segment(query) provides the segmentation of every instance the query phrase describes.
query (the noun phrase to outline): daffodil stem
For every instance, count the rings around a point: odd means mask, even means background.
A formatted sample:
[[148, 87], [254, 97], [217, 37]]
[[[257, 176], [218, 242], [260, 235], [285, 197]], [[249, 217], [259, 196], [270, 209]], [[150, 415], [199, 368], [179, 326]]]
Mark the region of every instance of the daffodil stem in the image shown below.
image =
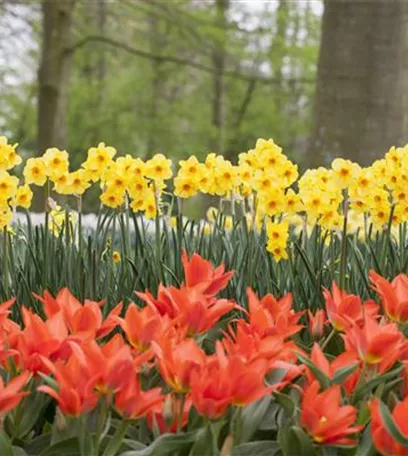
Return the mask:
[[378, 271], [385, 277], [386, 253], [388, 240], [390, 239], [391, 233], [391, 229], [393, 216], [394, 214], [395, 206], [396, 205], [392, 204], [388, 221], [386, 231], [383, 232], [383, 240], [381, 250], [380, 259], [380, 263], [381, 271]]
[[47, 272], [48, 266], [48, 245], [49, 223], [49, 206], [48, 202], [50, 191], [50, 183], [48, 177], [45, 186], [45, 194], [44, 207], [45, 215], [44, 238], [44, 258], [43, 281], [43, 289], [45, 290], [48, 285], [48, 276]]
[[348, 211], [348, 205], [347, 194], [344, 197], [344, 211], [343, 215], [344, 215], [343, 225], [342, 238], [341, 246], [340, 269], [339, 286], [341, 290], [345, 289], [346, 270], [347, 264], [347, 233]]
[[4, 289], [5, 299], [8, 299], [9, 289], [9, 284], [8, 263], [8, 235], [7, 226], [5, 226], [3, 230], [3, 250], [4, 272]]

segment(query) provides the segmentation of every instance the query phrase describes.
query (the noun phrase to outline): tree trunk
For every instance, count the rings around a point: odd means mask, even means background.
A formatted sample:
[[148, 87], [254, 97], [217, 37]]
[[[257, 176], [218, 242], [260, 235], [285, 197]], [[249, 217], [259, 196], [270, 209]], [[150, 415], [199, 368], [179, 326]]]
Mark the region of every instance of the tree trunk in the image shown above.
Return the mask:
[[62, 148], [67, 148], [67, 127], [66, 116], [72, 53], [67, 51], [71, 45], [72, 25], [75, 0], [44, 0], [42, 4], [43, 19], [42, 24], [42, 39], [41, 60], [38, 75], [39, 90], [38, 95], [38, 139], [39, 153], [43, 153], [45, 149], [51, 146]]
[[316, 166], [325, 163], [337, 156], [349, 157], [365, 166], [381, 155], [392, 145], [406, 143], [408, 131], [408, 2], [404, 0], [326, 0], [324, 13], [320, 56], [318, 66], [318, 75], [315, 114], [315, 125], [309, 149], [308, 161]]
[[214, 72], [213, 79], [212, 121], [213, 130], [214, 130], [211, 147], [216, 153], [223, 154], [225, 146], [225, 102], [224, 75], [226, 59], [225, 45], [226, 39], [227, 15], [229, 4], [229, 0], [216, 0], [216, 22], [220, 30], [220, 35], [212, 54], [212, 60]]

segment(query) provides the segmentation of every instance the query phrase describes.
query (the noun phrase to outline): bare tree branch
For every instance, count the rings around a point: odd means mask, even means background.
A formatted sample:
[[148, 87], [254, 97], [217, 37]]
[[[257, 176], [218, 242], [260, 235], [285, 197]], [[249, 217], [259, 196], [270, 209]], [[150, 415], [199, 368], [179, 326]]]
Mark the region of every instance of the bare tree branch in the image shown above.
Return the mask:
[[[188, 66], [207, 73], [214, 74], [215, 72], [212, 67], [191, 60], [169, 55], [156, 55], [140, 49], [135, 48], [127, 44], [105, 36], [93, 35], [89, 35], [76, 43], [71, 47], [67, 49], [67, 52], [75, 52], [75, 51], [91, 42], [99, 42], [104, 43], [110, 46], [115, 47], [136, 56], [160, 62], [164, 62], [173, 63], [184, 66]], [[246, 81], [255, 81], [267, 84], [279, 84], [280, 82], [278, 78], [271, 77], [252, 74], [246, 74], [242, 72], [234, 70], [225, 70], [224, 76]], [[285, 82], [292, 82], [310, 84], [316, 83], [314, 79], [306, 78], [294, 78], [287, 80], [286, 78]]]

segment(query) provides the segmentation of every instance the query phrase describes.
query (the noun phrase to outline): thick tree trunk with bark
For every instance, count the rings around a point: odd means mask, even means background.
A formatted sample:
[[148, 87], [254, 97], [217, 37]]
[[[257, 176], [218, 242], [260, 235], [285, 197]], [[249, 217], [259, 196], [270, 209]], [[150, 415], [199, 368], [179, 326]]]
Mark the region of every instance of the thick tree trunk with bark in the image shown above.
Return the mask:
[[215, 152], [223, 154], [225, 146], [225, 100], [224, 77], [226, 58], [225, 46], [227, 22], [227, 14], [229, 6], [229, 0], [216, 0], [216, 18], [217, 24], [220, 30], [220, 38], [216, 47], [213, 52], [212, 59], [214, 73], [213, 78], [212, 122], [214, 132], [211, 147]]
[[337, 156], [349, 157], [364, 165], [381, 156], [393, 144], [405, 144], [408, 140], [408, 0], [325, 0], [321, 47], [318, 69], [315, 121], [315, 126], [309, 150], [308, 162], [315, 166], [326, 163]]
[[71, 44], [73, 15], [75, 0], [44, 0], [42, 4], [43, 18], [41, 60], [38, 75], [39, 90], [38, 95], [38, 137], [39, 153], [43, 153], [46, 148], [53, 146], [63, 148], [67, 147], [67, 127], [66, 116], [68, 97], [69, 79], [70, 75], [72, 54], [69, 50]]

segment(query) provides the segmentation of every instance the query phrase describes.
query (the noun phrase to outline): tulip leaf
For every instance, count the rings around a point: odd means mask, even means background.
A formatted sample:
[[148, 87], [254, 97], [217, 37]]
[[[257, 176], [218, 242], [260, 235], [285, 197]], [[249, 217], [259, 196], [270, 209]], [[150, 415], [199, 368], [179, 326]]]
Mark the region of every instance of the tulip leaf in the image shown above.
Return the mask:
[[386, 405], [381, 401], [379, 401], [379, 409], [381, 417], [385, 427], [388, 432], [396, 442], [403, 446], [403, 447], [408, 449], [408, 437], [403, 434], [395, 422], [390, 411]]
[[350, 375], [351, 375], [359, 365], [359, 361], [354, 363], [337, 370], [331, 382], [333, 384], [340, 384]]
[[355, 453], [355, 456], [375, 456], [377, 453], [373, 444], [373, 441], [371, 431], [371, 424], [369, 424], [365, 429], [363, 433], [358, 446]]
[[323, 389], [327, 389], [330, 385], [331, 383], [331, 379], [322, 371], [308, 358], [299, 353], [296, 353], [297, 358], [312, 371], [313, 374], [320, 384]]
[[49, 433], [47, 434], [43, 434], [25, 443], [24, 447], [26, 452], [30, 455], [37, 455], [41, 453], [43, 451], [50, 446], [51, 442], [51, 434]]
[[132, 450], [123, 452], [120, 456], [173, 456], [175, 452], [184, 451], [196, 441], [198, 433], [197, 431], [193, 431], [183, 434], [164, 434], [154, 441], [152, 444], [145, 448], [140, 450]]
[[259, 428], [266, 414], [271, 403], [271, 396], [266, 396], [261, 399], [250, 405], [244, 408], [242, 414], [242, 432], [239, 438], [239, 443], [243, 443], [247, 442], [251, 439], [253, 435]]
[[59, 442], [49, 447], [42, 452], [39, 456], [62, 456], [60, 455], [69, 456], [77, 456], [81, 454], [78, 440], [77, 438], [72, 438]]
[[307, 435], [303, 430], [303, 429], [297, 426], [292, 426], [292, 427], [280, 430], [279, 435], [279, 442], [282, 450], [285, 456], [315, 456], [316, 454], [315, 449], [310, 439]]
[[355, 403], [357, 402], [379, 385], [384, 382], [388, 382], [392, 379], [400, 374], [403, 369], [403, 366], [398, 366], [398, 367], [388, 372], [373, 378], [364, 383], [354, 391], [353, 398], [353, 402]]
[[280, 449], [278, 442], [274, 441], [260, 441], [256, 442], [252, 442], [241, 444], [235, 447], [232, 452], [230, 456], [274, 456]]
[[18, 446], [13, 446], [12, 448], [13, 452], [13, 456], [27, 456], [27, 454], [24, 449]]
[[14, 454], [12, 444], [9, 438], [5, 432], [1, 430], [0, 435], [0, 452], [1, 456], [14, 456]]
[[283, 393], [276, 391], [273, 394], [273, 395], [276, 401], [281, 405], [285, 412], [289, 419], [290, 418], [294, 415], [296, 409], [296, 405], [293, 399], [289, 396]]

